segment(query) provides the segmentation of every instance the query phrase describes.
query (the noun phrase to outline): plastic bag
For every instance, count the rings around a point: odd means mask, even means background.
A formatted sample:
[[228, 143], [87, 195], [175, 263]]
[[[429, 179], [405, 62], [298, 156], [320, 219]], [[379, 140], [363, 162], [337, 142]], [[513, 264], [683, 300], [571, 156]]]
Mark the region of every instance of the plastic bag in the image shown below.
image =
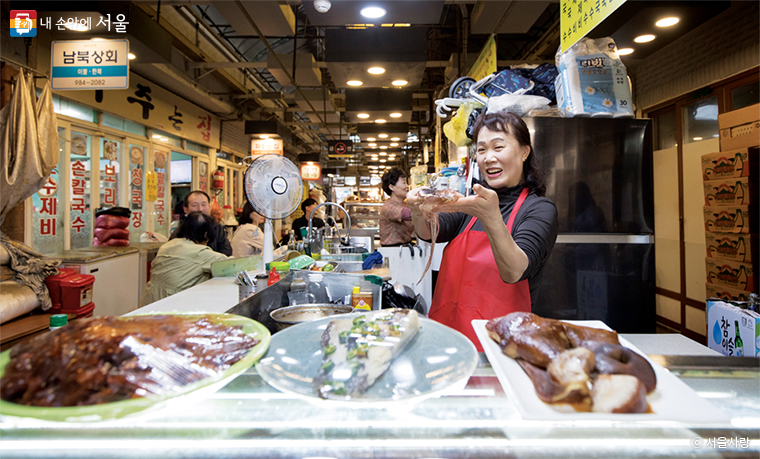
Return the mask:
[[419, 295], [413, 298], [398, 294], [393, 285], [386, 281], [382, 284], [382, 300], [381, 309], [391, 309], [395, 308], [416, 310], [420, 315], [425, 313], [424, 308], [419, 300]]
[[140, 237], [140, 242], [167, 242], [168, 240], [166, 236], [162, 234], [158, 233], [150, 232], [144, 232]]
[[461, 105], [452, 119], [443, 126], [443, 130], [446, 137], [458, 146], [466, 146], [470, 144], [472, 140], [467, 134], [467, 132], [470, 116], [473, 111], [482, 105], [476, 101], [464, 101]]
[[548, 109], [548, 106], [551, 101], [545, 97], [537, 96], [521, 95], [506, 94], [490, 98], [488, 103], [487, 114], [507, 111], [521, 116], [533, 110], [544, 109]]

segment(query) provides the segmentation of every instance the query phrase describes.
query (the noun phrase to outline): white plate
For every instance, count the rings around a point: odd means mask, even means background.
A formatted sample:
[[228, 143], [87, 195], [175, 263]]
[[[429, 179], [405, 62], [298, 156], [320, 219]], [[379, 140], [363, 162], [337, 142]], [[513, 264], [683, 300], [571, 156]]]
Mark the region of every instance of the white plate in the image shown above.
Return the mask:
[[[287, 328], [272, 336], [268, 353], [256, 366], [256, 370], [267, 383], [281, 391], [303, 397], [311, 401], [338, 404], [343, 403], [358, 407], [363, 407], [376, 404], [383, 405], [400, 401], [406, 403], [436, 396], [463, 388], [478, 365], [478, 353], [471, 341], [459, 332], [428, 319], [420, 317], [420, 330], [409, 346], [392, 363], [389, 368], [365, 393], [346, 402], [321, 399], [317, 394], [312, 382], [319, 370], [322, 358], [321, 337], [329, 322], [337, 317], [327, 317], [312, 322], [308, 322]], [[340, 315], [340, 319], [356, 317], [361, 313]]]
[[[548, 404], [541, 401], [536, 394], [532, 381], [516, 361], [502, 353], [500, 347], [488, 335], [486, 328], [487, 320], [473, 320], [472, 325], [497, 376], [505, 392], [525, 419], [558, 420], [604, 420], [627, 421], [678, 421], [694, 423], [730, 422], [731, 418], [699, 395], [682, 381], [659, 365], [655, 363], [624, 338], [619, 337], [620, 343], [646, 358], [654, 369], [657, 379], [657, 385], [655, 391], [646, 397], [653, 413], [641, 414], [622, 414], [575, 412], [568, 404]], [[565, 321], [574, 324], [594, 328], [611, 329], [601, 321]]]

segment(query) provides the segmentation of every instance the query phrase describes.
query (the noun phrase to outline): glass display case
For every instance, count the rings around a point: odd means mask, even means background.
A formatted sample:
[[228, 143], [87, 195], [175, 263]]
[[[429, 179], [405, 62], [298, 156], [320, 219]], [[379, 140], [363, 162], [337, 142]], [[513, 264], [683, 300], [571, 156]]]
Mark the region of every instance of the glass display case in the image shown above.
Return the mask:
[[382, 407], [358, 404], [354, 406], [317, 400], [305, 400], [268, 386], [252, 367], [217, 393], [200, 399], [187, 398], [145, 413], [111, 421], [68, 423], [46, 423], [32, 419], [0, 418], [0, 448], [3, 458], [40, 457], [117, 458], [173, 458], [202, 457], [225, 458], [280, 457], [434, 457], [438, 458], [573, 457], [625, 458], [632, 457], [733, 457], [757, 458], [760, 451], [760, 376], [757, 358], [651, 356], [701, 396], [728, 415], [730, 422], [618, 421], [526, 420], [503, 390], [486, 358], [482, 354], [477, 369], [464, 388], [439, 398]]
[[344, 205], [350, 216], [352, 224], [352, 228], [370, 229], [379, 230], [379, 226], [380, 210], [384, 204], [376, 202], [346, 202]]

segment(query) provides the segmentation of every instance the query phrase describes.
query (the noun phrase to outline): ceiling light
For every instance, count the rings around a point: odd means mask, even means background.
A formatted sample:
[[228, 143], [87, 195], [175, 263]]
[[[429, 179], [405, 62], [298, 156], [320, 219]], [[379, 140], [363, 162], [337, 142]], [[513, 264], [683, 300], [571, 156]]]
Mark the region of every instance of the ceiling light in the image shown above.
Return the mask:
[[81, 32], [88, 31], [89, 27], [85, 24], [77, 22], [66, 22], [66, 23], [62, 25], [67, 29], [72, 31]]
[[331, 4], [330, 0], [314, 0], [313, 5], [316, 10], [320, 13], [325, 13], [329, 11], [331, 7]]
[[128, 53], [128, 59], [131, 60], [135, 59], [136, 57], [137, 56], [132, 53]]
[[384, 145], [379, 147], [379, 148], [383, 150], [387, 149], [389, 147]]
[[373, 146], [372, 149], [377, 149], [377, 147], [375, 146]]
[[333, 176], [334, 178], [334, 174], [327, 174], [327, 176], [332, 178]]
[[365, 119], [369, 118], [370, 115], [366, 113], [361, 113], [357, 114], [357, 117], [361, 119]]
[[669, 27], [675, 25], [681, 20], [677, 17], [667, 17], [657, 21], [655, 25], [658, 27]]
[[381, 67], [372, 67], [367, 70], [369, 74], [372, 74], [377, 75], [385, 73], [385, 69]]
[[380, 159], [379, 162], [384, 163], [386, 162], [386, 159]]
[[395, 80], [391, 82], [392, 86], [404, 86], [408, 84], [408, 81], [399, 79], [401, 80]]
[[402, 116], [402, 114], [398, 112], [393, 112], [395, 113], [391, 113], [390, 116], [392, 118], [398, 118]]
[[95, 41], [104, 41], [104, 39], [102, 38], [93, 38], [90, 40]]
[[269, 135], [263, 134], [259, 136], [261, 137], [260, 138], [265, 140], [269, 138]]
[[373, 147], [377, 146], [376, 143], [369, 143], [368, 146]]
[[632, 54], [634, 51], [634, 49], [632, 48], [621, 48], [623, 49], [618, 49], [617, 53], [619, 56]]
[[376, 141], [376, 138], [372, 137], [368, 137], [367, 140], [368, 141], [372, 141], [370, 142]]
[[383, 139], [388, 137], [388, 134], [382, 133], [378, 135], [379, 138], [383, 138]]
[[634, 38], [634, 42], [639, 43], [645, 43], [653, 41], [656, 37], [655, 35], [649, 34], [645, 34]]
[[159, 139], [161, 138], [161, 135], [157, 134], [154, 134], [153, 133], [152, 138]]
[[391, 147], [395, 147], [398, 146], [398, 143], [394, 143], [396, 142], [390, 144]]
[[398, 137], [395, 137], [391, 138], [391, 141], [398, 141], [401, 139]]
[[[385, 152], [380, 152], [379, 155], [381, 156], [385, 156], [388, 154]], [[380, 148], [383, 149], [383, 147]], [[387, 148], [386, 146], [385, 148]]]
[[704, 139], [701, 137], [694, 137], [693, 140], [695, 141], [699, 141]]
[[380, 7], [370, 6], [371, 7], [366, 7], [360, 10], [361, 15], [367, 18], [373, 19], [382, 17], [386, 15], [386, 10]]
[[377, 119], [376, 118], [375, 123], [381, 124], [386, 123], [386, 120], [384, 119]]
[[349, 80], [348, 82], [347, 80], [347, 85], [352, 86], [360, 86], [364, 83], [362, 81], [358, 80]]
[[395, 159], [395, 155], [392, 155], [388, 156], [389, 161], [390, 160], [394, 160]]

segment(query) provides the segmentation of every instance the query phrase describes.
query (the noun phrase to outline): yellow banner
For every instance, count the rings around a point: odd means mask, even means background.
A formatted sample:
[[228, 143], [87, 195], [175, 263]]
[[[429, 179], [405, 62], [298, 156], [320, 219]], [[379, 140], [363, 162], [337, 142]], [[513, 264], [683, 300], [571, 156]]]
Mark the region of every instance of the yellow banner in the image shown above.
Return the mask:
[[495, 35], [491, 35], [481, 51], [481, 52], [467, 75], [478, 81], [497, 71], [497, 60]]
[[145, 176], [145, 180], [146, 200], [154, 202], [157, 200], [157, 174], [153, 171], [147, 171]]
[[560, 6], [561, 52], [565, 52], [574, 44], [588, 33], [625, 2], [625, 0], [560, 0]]

